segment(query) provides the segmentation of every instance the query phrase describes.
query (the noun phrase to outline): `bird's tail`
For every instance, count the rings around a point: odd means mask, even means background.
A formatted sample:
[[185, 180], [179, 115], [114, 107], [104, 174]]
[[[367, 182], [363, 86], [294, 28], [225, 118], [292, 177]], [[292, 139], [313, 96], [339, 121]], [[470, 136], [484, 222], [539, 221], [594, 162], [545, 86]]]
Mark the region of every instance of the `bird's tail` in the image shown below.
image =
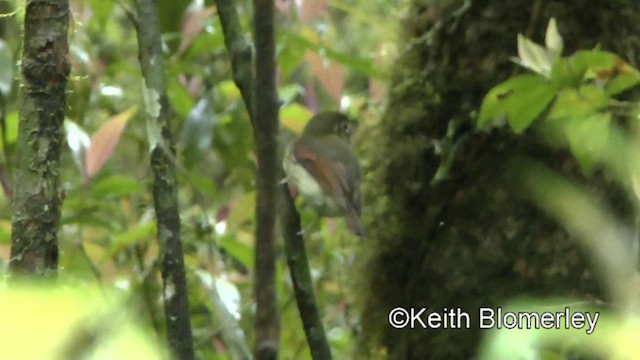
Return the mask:
[[354, 212], [349, 212], [346, 217], [347, 223], [350, 230], [356, 235], [360, 238], [362, 239], [366, 238], [365, 232], [361, 224], [358, 214]]

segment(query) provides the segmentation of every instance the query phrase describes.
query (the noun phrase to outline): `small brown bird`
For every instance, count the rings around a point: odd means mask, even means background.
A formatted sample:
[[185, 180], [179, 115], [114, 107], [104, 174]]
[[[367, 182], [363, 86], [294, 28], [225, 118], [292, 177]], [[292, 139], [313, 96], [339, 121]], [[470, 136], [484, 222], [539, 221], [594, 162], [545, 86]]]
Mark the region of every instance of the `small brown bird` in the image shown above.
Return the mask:
[[360, 237], [364, 237], [364, 231], [360, 223], [361, 207], [361, 195], [360, 190], [361, 172], [359, 162], [350, 144], [350, 139], [355, 127], [353, 122], [344, 114], [337, 112], [323, 112], [312, 117], [307, 124], [299, 138], [287, 148], [283, 161], [283, 165], [287, 178], [288, 185], [294, 197], [298, 192], [305, 200], [321, 217], [346, 217], [347, 223], [351, 231]]

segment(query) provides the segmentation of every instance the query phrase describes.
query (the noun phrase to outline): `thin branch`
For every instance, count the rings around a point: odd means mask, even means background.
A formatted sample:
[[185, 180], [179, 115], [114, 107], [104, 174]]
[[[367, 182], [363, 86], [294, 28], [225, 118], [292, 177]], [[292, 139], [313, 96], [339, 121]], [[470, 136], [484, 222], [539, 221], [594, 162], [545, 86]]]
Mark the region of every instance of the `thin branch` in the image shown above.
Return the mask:
[[275, 232], [278, 172], [277, 157], [277, 135], [279, 123], [278, 116], [279, 106], [277, 100], [275, 51], [274, 0], [254, 0], [254, 34], [256, 53], [253, 124], [257, 158], [256, 182], [257, 186], [256, 217], [255, 273], [254, 290], [257, 304], [255, 328], [256, 343], [254, 352], [256, 360], [277, 359], [280, 332], [277, 305], [275, 279], [276, 261]]
[[252, 53], [251, 48], [245, 38], [233, 0], [216, 0], [217, 11], [223, 30], [225, 44], [231, 60], [233, 78], [236, 85], [239, 89], [252, 122], [254, 121], [253, 110], [253, 82]]
[[[296, 300], [311, 353], [314, 359], [331, 359], [331, 353], [315, 300], [306, 252], [302, 238], [297, 234], [301, 234], [300, 217], [287, 188], [282, 193], [282, 202], [280, 218], [282, 231], [285, 239], [285, 250], [295, 291]], [[236, 10], [231, 0], [217, 0], [218, 14], [222, 24], [226, 47], [230, 55], [232, 63], [233, 78], [241, 93], [252, 120], [254, 119], [251, 109], [252, 94], [251, 90], [253, 86], [251, 74], [251, 51], [244, 37], [238, 18]], [[260, 33], [257, 27], [255, 33]], [[254, 131], [256, 131], [254, 122]]]
[[313, 360], [325, 360], [332, 359], [332, 355], [319, 314], [314, 294], [312, 281], [303, 238], [300, 230], [301, 226], [300, 217], [295, 207], [294, 201], [286, 184], [284, 184], [281, 191], [282, 195], [282, 214], [280, 218], [281, 227], [285, 242], [285, 250], [298, 308]]
[[154, 0], [135, 0], [137, 18], [137, 30], [140, 64], [145, 81], [144, 95], [147, 107], [147, 123], [150, 146], [151, 169], [154, 177], [153, 190], [154, 205], [157, 221], [157, 233], [160, 244], [162, 264], [163, 296], [168, 341], [175, 359], [186, 360], [194, 359], [193, 341], [189, 313], [188, 293], [182, 247], [179, 212], [177, 197], [177, 185], [175, 165], [172, 159], [176, 156], [170, 130], [171, 112], [167, 95], [165, 73], [158, 15]]

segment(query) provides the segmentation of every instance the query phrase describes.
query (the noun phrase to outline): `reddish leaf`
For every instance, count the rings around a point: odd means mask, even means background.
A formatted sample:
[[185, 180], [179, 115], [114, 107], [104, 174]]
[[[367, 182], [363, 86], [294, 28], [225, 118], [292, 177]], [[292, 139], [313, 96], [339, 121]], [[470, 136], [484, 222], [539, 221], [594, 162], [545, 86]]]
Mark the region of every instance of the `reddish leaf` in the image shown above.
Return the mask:
[[307, 23], [311, 20], [322, 17], [328, 18], [328, 12], [327, 8], [328, 4], [328, 0], [302, 0], [300, 5], [299, 16], [300, 20], [303, 24]]
[[110, 157], [115, 147], [119, 141], [123, 131], [128, 121], [137, 111], [137, 107], [135, 106], [123, 112], [114, 116], [105, 122], [93, 135], [90, 147], [87, 153], [85, 161], [86, 165], [87, 177], [89, 179], [96, 175]]

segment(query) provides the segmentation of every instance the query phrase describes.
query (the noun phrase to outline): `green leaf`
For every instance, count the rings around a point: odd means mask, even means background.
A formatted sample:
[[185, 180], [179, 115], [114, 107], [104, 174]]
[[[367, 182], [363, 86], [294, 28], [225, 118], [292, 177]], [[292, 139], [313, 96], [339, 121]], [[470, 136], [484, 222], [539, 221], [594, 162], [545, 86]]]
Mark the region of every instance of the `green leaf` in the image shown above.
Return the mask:
[[13, 80], [14, 70], [15, 66], [13, 58], [13, 54], [8, 44], [2, 39], [0, 39], [0, 97], [5, 97], [11, 92]]
[[520, 75], [506, 81], [491, 89], [483, 101], [478, 120], [478, 127], [485, 127], [495, 125], [497, 121], [506, 116], [509, 124], [516, 133], [522, 133], [547, 107], [554, 97], [556, 92], [552, 84], [541, 76], [533, 75]]
[[302, 35], [288, 31], [283, 31], [289, 38], [293, 46], [297, 46], [312, 51], [321, 55], [338, 63], [345, 65], [351, 69], [357, 71], [374, 78], [385, 78], [385, 73], [375, 65], [371, 59], [354, 58], [353, 54], [341, 53], [321, 43], [313, 41]]
[[145, 223], [141, 224], [129, 229], [123, 233], [117, 235], [113, 240], [110, 246], [108, 251], [105, 253], [105, 257], [112, 257], [119, 251], [123, 248], [137, 243], [143, 239], [148, 238], [152, 236], [156, 228], [156, 221], [150, 221]]
[[[190, 0], [172, 0], [170, 1], [158, 1], [157, 4], [158, 17], [160, 21], [160, 27], [163, 34], [179, 35], [184, 13], [191, 2]], [[174, 50], [179, 46], [179, 37], [175, 37], [166, 42], [169, 47]], [[164, 40], [168, 40], [165, 36]]]
[[231, 209], [229, 215], [227, 219], [227, 228], [231, 231], [235, 231], [239, 228], [246, 222], [253, 218], [256, 201], [256, 195], [253, 191], [244, 194], [236, 201], [231, 205]]
[[9, 113], [6, 119], [6, 135], [5, 133], [7, 145], [11, 145], [16, 143], [17, 139], [18, 131], [19, 118], [19, 114], [18, 110], [13, 112]]
[[279, 32], [277, 59], [278, 63], [283, 79], [288, 79], [295, 69], [303, 62], [307, 48], [301, 45], [295, 39], [291, 39], [291, 36], [287, 33]]
[[102, 199], [110, 197], [115, 197], [117, 198], [129, 196], [137, 193], [141, 193], [143, 189], [139, 181], [130, 177], [121, 175], [114, 175], [103, 179], [91, 187], [91, 191], [93, 196], [99, 199]]
[[221, 94], [225, 99], [233, 100], [237, 100], [241, 98], [240, 92], [236, 84], [231, 80], [226, 80], [219, 83], [216, 87], [217, 92]]
[[182, 117], [185, 118], [193, 106], [194, 102], [191, 97], [187, 89], [178, 81], [176, 77], [169, 79], [167, 93], [172, 95], [168, 97], [173, 109]]
[[550, 121], [567, 118], [582, 117], [589, 116], [595, 112], [607, 106], [609, 99], [603, 90], [593, 85], [586, 85], [577, 89], [569, 88], [560, 91], [549, 114], [548, 118]]
[[304, 87], [297, 83], [287, 84], [282, 86], [278, 89], [278, 93], [280, 100], [283, 104], [283, 105], [287, 105], [293, 102], [299, 96], [303, 94], [305, 90]]
[[249, 246], [238, 241], [235, 237], [227, 236], [223, 236], [220, 241], [219, 245], [228, 252], [228, 253], [250, 269], [254, 268], [253, 267], [253, 263], [254, 253], [253, 248]]
[[596, 162], [600, 159], [608, 144], [609, 140], [611, 115], [608, 113], [595, 113], [587, 117], [576, 116], [571, 118], [566, 127], [567, 138], [572, 152], [578, 161], [583, 172], [587, 175], [592, 169]]
[[616, 95], [626, 90], [636, 86], [640, 83], [640, 72], [634, 68], [625, 63], [624, 65], [615, 69], [616, 73], [613, 77], [607, 84], [605, 88], [607, 95], [612, 96]]
[[0, 221], [0, 244], [10, 245], [11, 243], [11, 224], [10, 219], [8, 220], [4, 220]]
[[571, 87], [577, 87], [581, 85], [585, 70], [580, 70], [573, 67], [571, 62], [569, 58], [561, 58], [556, 61], [552, 67], [551, 72], [551, 81], [558, 90]]
[[208, 194], [210, 196], [215, 198], [216, 195], [219, 194], [219, 190], [214, 182], [211, 178], [202, 174], [198, 172], [196, 168], [188, 173], [188, 181], [189, 185], [194, 187], [197, 190], [204, 194]]
[[583, 81], [594, 80], [598, 85], [603, 86], [607, 95], [613, 96], [622, 92], [640, 83], [640, 72], [631, 66], [616, 55], [612, 53], [597, 50], [577, 51], [571, 58], [571, 64], [577, 73], [584, 72]]

